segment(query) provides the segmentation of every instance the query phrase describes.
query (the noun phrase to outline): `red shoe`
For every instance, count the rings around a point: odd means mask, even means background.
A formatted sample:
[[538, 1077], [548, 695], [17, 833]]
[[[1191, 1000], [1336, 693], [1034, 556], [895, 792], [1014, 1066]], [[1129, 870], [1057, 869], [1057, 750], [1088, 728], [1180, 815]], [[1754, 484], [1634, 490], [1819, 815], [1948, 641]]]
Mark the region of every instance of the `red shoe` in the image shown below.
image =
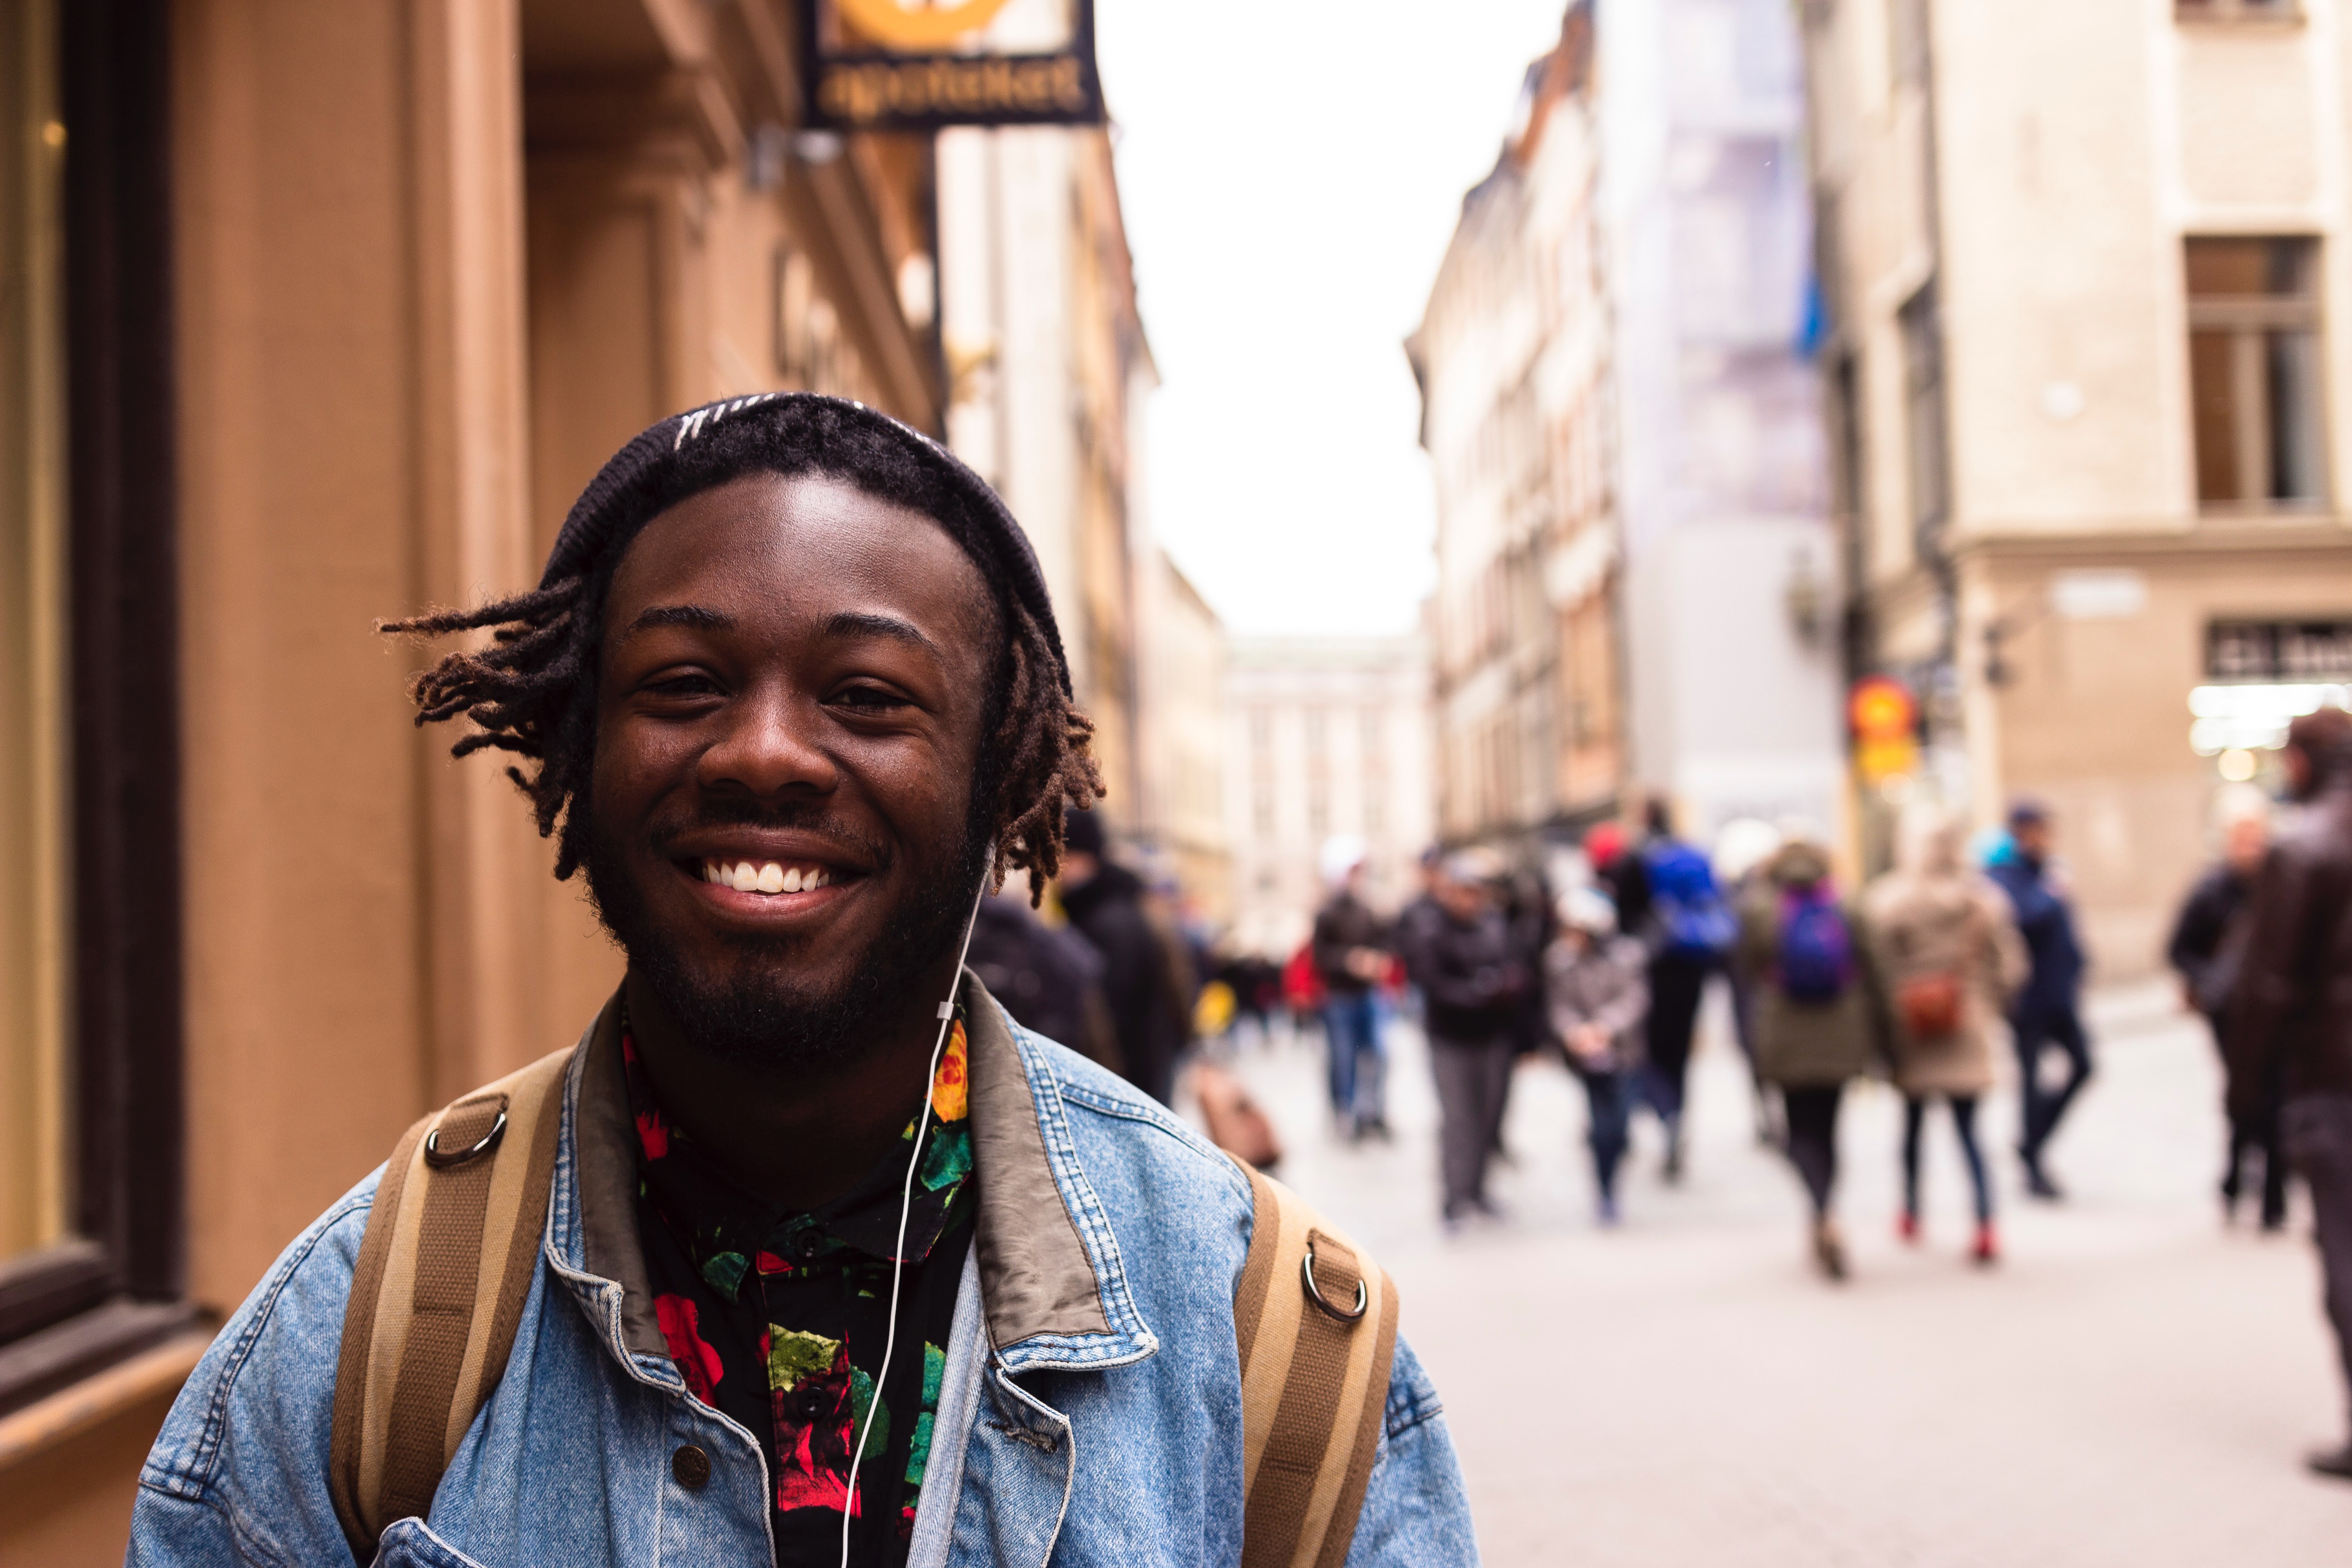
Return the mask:
[[1990, 1265], [1998, 1261], [1999, 1250], [1995, 1228], [1990, 1221], [1979, 1223], [1971, 1253], [1972, 1261], [1979, 1265]]
[[1898, 1215], [1896, 1223], [1896, 1232], [1899, 1240], [1909, 1245], [1917, 1245], [1921, 1229], [1916, 1213], [1906, 1211]]

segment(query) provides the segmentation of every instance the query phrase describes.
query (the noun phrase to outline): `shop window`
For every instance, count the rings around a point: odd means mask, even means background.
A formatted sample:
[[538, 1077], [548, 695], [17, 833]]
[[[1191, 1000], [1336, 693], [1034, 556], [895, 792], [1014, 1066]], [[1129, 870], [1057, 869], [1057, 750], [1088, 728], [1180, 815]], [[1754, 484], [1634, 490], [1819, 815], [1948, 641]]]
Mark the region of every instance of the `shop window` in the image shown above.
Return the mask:
[[2200, 507], [2218, 511], [2316, 506], [2325, 497], [2325, 474], [2315, 243], [2306, 238], [2189, 238], [2185, 247], [2193, 433]]
[[183, 1284], [179, 804], [170, 330], [167, 0], [0, 0], [0, 1415], [31, 1403], [189, 1325]]
[[0, 103], [10, 147], [0, 165], [0, 1268], [68, 1239], [68, 936], [66, 636], [63, 226], [61, 195], [66, 148], [51, 6], [18, 2], [0, 7], [8, 32], [0, 46]]

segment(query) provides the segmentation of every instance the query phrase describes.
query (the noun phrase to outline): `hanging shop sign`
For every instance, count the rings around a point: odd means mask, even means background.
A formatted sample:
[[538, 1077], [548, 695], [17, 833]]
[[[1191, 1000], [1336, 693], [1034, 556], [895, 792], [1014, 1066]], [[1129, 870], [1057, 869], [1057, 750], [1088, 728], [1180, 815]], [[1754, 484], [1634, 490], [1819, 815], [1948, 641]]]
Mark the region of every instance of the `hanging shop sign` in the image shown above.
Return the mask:
[[812, 0], [801, 7], [811, 123], [838, 130], [932, 130], [961, 125], [1096, 124], [1105, 118], [1094, 48], [1093, 0]]
[[1916, 773], [1918, 765], [1917, 709], [1909, 689], [1900, 681], [1886, 676], [1868, 676], [1856, 682], [1849, 693], [1848, 717], [1854, 742], [1853, 752], [1856, 768], [1865, 783], [1874, 784]]

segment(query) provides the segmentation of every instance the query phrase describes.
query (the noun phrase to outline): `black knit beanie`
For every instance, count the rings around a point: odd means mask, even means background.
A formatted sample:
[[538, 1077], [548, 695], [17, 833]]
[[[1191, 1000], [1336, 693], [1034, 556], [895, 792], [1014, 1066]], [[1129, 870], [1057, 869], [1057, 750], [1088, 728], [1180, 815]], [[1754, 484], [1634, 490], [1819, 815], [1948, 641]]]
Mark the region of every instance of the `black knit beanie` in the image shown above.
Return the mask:
[[541, 587], [608, 568], [647, 521], [693, 494], [751, 472], [822, 473], [932, 517], [971, 558], [994, 590], [1026, 610], [1044, 632], [1065, 697], [1073, 695], [1069, 668], [1042, 573], [1030, 543], [992, 488], [946, 448], [912, 428], [860, 403], [809, 393], [768, 393], [717, 402], [660, 421], [636, 436], [605, 464], [573, 504], [549, 555]]

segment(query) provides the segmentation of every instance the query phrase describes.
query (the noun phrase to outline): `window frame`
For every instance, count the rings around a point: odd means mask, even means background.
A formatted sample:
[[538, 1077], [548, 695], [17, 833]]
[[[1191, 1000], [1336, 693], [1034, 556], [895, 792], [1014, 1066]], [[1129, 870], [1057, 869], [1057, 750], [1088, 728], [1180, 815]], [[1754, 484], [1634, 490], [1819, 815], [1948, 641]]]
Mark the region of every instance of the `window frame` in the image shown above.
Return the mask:
[[[2193, 506], [2198, 516], [2215, 519], [2326, 514], [2335, 504], [2326, 361], [2327, 325], [2323, 270], [2326, 256], [2321, 237], [2314, 233], [2189, 233], [2182, 235], [2179, 249], [2184, 322], [2188, 339]], [[2281, 411], [2270, 400], [2262, 353], [2265, 333], [2308, 332], [2317, 370], [2311, 386], [2312, 407], [2297, 412], [2316, 425], [2315, 490], [2306, 497], [2277, 497], [2267, 494], [2275, 478], [2273, 458], [2280, 437]], [[2300, 247], [2305, 291], [2295, 294], [2198, 295], [2189, 280], [2191, 248], [2203, 241]], [[2241, 494], [2208, 499], [2196, 449], [2199, 438], [2195, 341], [2203, 333], [2227, 333], [2232, 402], [2232, 458]]]
[[2173, 0], [2176, 22], [2233, 25], [2301, 25], [2307, 17], [2300, 0]]
[[68, 138], [63, 205], [66, 288], [68, 613], [72, 952], [69, 963], [73, 1239], [0, 1263], [0, 1415], [18, 1409], [186, 1328], [196, 1313], [186, 1300], [183, 1078], [182, 889], [173, 331], [170, 250], [170, 55], [167, 0], [73, 0], [58, 6], [59, 92]]

